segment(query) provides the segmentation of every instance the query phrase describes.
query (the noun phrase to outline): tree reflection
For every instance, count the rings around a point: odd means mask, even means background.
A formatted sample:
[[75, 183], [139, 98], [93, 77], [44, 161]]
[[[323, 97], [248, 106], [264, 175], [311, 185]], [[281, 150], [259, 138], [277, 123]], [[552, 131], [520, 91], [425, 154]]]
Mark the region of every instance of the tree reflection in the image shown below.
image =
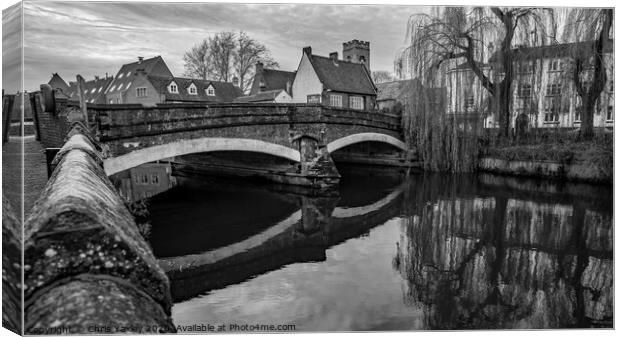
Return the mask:
[[[441, 189], [442, 183], [434, 184], [428, 177], [419, 185], [414, 185], [412, 194], [424, 194], [426, 198], [410, 198], [407, 207], [407, 216], [403, 219], [401, 236], [394, 265], [404, 280], [404, 299], [407, 304], [423, 309], [426, 326], [431, 329], [556, 328], [612, 326], [613, 300], [612, 222], [611, 215], [598, 210], [587, 209], [584, 203], [556, 204], [543, 201], [514, 198], [509, 195], [479, 193], [474, 187], [460, 189], [454, 186], [472, 183], [446, 182], [447, 189]], [[434, 186], [430, 195], [424, 184]]]

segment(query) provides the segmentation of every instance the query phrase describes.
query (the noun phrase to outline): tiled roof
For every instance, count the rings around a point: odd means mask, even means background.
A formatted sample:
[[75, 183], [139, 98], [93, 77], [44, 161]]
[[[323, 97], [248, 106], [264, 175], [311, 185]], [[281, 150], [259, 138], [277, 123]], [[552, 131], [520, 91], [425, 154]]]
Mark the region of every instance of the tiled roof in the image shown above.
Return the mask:
[[[530, 60], [544, 58], [549, 58], [568, 57], [571, 50], [582, 50], [592, 48], [594, 41], [585, 41], [587, 42], [568, 43], [531, 47], [521, 47], [512, 49], [514, 58], [521, 60]], [[613, 52], [613, 39], [610, 39], [604, 51], [604, 52], [611, 53]], [[500, 52], [496, 52], [490, 57], [489, 62], [499, 62]]]
[[296, 72], [283, 71], [279, 70], [269, 69], [263, 69], [263, 76], [266, 86], [265, 91], [280, 89], [286, 90], [287, 81], [292, 85], [295, 78]]
[[[93, 80], [87, 81], [84, 82], [85, 86], [84, 95], [86, 102], [91, 103], [106, 104], [105, 96], [105, 92], [107, 87], [108, 87], [114, 78], [112, 77], [103, 78], [97, 78]], [[70, 86], [68, 90], [68, 95], [70, 100], [79, 100], [77, 89], [77, 82], [70, 82]]]
[[392, 100], [398, 100], [403, 98], [412, 93], [412, 92], [421, 88], [421, 82], [417, 79], [410, 79], [408, 80], [404, 80], [388, 82], [380, 83], [376, 84], [377, 88], [377, 101]]
[[363, 64], [355, 63], [339, 60], [335, 61], [330, 58], [314, 55], [310, 55], [310, 59], [314, 69], [325, 88], [335, 91], [350, 93], [376, 95], [376, 87], [372, 81], [367, 69]]
[[[107, 93], [121, 92], [130, 88], [136, 77], [142, 74], [147, 75], [157, 75], [172, 76], [172, 74], [167, 67], [160, 55], [149, 59], [145, 59], [131, 63], [126, 64], [121, 67], [110, 86]], [[158, 64], [161, 66], [158, 69], [161, 73], [152, 74]]]
[[279, 94], [284, 90], [282, 89], [275, 89], [277, 90], [264, 91], [253, 95], [237, 97], [234, 101], [236, 103], [262, 102], [269, 102], [274, 100], [277, 96]]
[[[165, 93], [166, 101], [199, 102], [221, 102], [219, 103], [231, 102], [236, 98], [243, 95], [241, 89], [235, 86], [230, 82], [225, 82], [175, 77], [147, 76], [149, 80], [160, 93]], [[172, 93], [167, 90], [168, 86], [173, 80], [178, 88], [178, 93]], [[215, 96], [210, 96], [206, 94], [206, 90], [210, 85], [214, 86]], [[197, 89], [196, 95], [190, 94], [188, 89], [193, 82]]]

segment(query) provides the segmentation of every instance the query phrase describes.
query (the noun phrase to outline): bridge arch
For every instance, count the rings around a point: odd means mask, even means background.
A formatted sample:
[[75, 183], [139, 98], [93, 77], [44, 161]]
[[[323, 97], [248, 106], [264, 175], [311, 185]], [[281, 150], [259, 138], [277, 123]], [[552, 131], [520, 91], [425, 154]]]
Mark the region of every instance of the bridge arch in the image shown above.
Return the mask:
[[398, 139], [392, 136], [384, 134], [378, 133], [359, 133], [340, 138], [331, 142], [327, 145], [327, 149], [329, 153], [336, 151], [344, 147], [357, 143], [369, 141], [380, 142], [390, 144], [406, 152], [406, 147], [405, 143]]
[[300, 155], [299, 151], [285, 146], [259, 140], [240, 138], [210, 138], [205, 138], [181, 140], [166, 144], [153, 146], [136, 150], [120, 156], [106, 159], [104, 161], [104, 167], [105, 173], [109, 176], [143, 164], [176, 156], [203, 152], [226, 151], [240, 151], [255, 152], [267, 154], [285, 158], [296, 162], [300, 162]]

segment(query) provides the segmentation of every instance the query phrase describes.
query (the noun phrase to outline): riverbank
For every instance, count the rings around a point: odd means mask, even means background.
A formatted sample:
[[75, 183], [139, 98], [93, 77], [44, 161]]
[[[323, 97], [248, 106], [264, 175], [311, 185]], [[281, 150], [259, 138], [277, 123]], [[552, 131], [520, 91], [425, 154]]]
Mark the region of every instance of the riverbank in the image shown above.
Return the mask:
[[562, 140], [555, 142], [544, 142], [537, 144], [516, 145], [508, 146], [490, 146], [483, 150], [479, 160], [478, 170], [486, 172], [508, 175], [559, 179], [564, 180], [609, 184], [613, 183], [613, 137], [598, 137], [589, 141], [580, 141]]

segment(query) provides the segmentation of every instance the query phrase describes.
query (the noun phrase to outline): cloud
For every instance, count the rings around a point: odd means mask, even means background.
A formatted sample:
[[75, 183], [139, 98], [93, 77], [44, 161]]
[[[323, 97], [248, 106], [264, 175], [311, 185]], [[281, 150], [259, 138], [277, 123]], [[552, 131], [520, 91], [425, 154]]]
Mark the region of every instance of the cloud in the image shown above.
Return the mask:
[[335, 5], [198, 3], [142, 3], [52, 2], [24, 2], [24, 18], [25, 88], [31, 90], [38, 88], [39, 84], [48, 81], [52, 72], [59, 72], [67, 81], [73, 80], [78, 73], [87, 78], [107, 73], [115, 73], [122, 64], [133, 61], [137, 56], [152, 57], [161, 54], [174, 74], [181, 75], [183, 71], [183, 53], [205, 37], [222, 30], [236, 31], [243, 30], [267, 46], [282, 69], [293, 70], [297, 67], [302, 47], [311, 45], [316, 53], [325, 55], [333, 51], [342, 51], [342, 42], [354, 39], [371, 41], [371, 64], [374, 70], [392, 70], [394, 54], [404, 40], [406, 23], [409, 16], [421, 7], [402, 6]]

